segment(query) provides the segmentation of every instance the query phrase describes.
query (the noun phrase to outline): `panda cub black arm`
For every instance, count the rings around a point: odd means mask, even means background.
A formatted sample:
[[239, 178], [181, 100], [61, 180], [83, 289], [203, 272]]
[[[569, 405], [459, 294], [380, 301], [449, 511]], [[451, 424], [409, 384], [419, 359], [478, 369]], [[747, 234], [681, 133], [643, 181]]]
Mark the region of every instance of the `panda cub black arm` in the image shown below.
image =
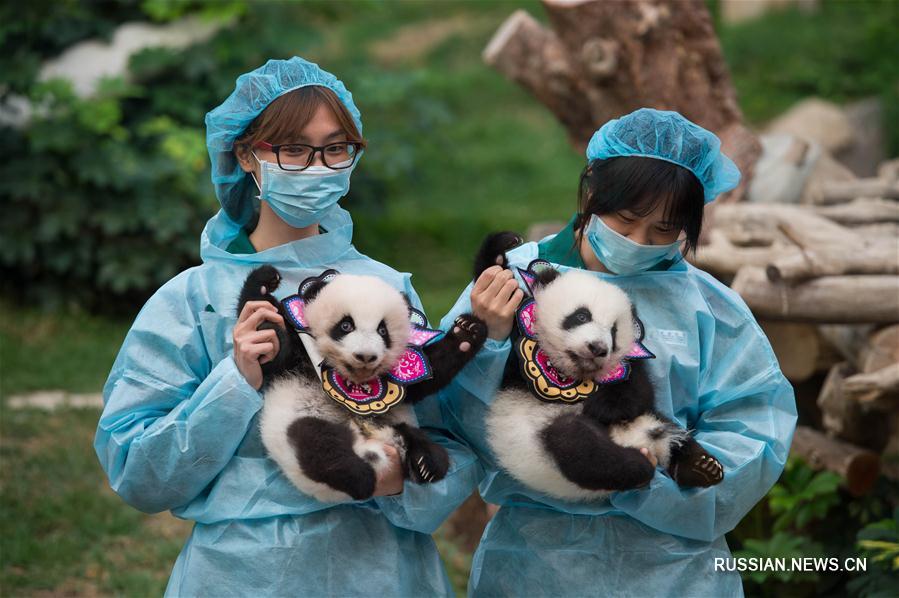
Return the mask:
[[442, 338], [424, 347], [424, 351], [433, 369], [433, 376], [429, 379], [406, 388], [406, 397], [414, 403], [444, 388], [480, 350], [487, 338], [487, 326], [481, 319], [471, 314], [463, 314], [458, 316], [452, 326]]
[[287, 371], [299, 371], [312, 376], [316, 375], [298, 334], [290, 326], [288, 317], [282, 305], [272, 294], [280, 286], [281, 276], [277, 269], [270, 265], [264, 265], [257, 268], [250, 273], [244, 283], [239, 296], [237, 310], [239, 316], [248, 301], [266, 301], [275, 307], [286, 325], [282, 326], [269, 321], [264, 321], [258, 326], [258, 330], [270, 329], [275, 330], [278, 338], [279, 350], [274, 359], [261, 365], [263, 377], [263, 387], [267, 386], [273, 379]]

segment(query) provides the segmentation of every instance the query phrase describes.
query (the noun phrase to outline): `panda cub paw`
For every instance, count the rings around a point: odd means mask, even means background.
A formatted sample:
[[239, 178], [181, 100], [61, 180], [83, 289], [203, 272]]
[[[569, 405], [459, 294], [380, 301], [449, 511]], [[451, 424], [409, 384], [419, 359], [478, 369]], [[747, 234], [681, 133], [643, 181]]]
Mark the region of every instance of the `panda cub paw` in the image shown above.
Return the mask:
[[709, 487], [722, 482], [724, 475], [723, 467], [717, 459], [700, 448], [696, 450], [686, 451], [675, 460], [671, 468], [671, 475], [681, 487]]
[[406, 455], [406, 467], [409, 478], [417, 484], [438, 482], [445, 477], [450, 465], [448, 455], [445, 449], [433, 443], [427, 444], [417, 444], [409, 449]]
[[268, 295], [279, 287], [281, 280], [280, 274], [276, 268], [267, 264], [258, 268], [251, 273], [251, 278], [247, 282], [248, 285], [252, 285], [260, 295]]
[[488, 331], [485, 323], [479, 318], [471, 314], [462, 314], [455, 319], [453, 326], [448, 335], [456, 340], [458, 349], [463, 352], [470, 352], [473, 348], [476, 353], [486, 340]]

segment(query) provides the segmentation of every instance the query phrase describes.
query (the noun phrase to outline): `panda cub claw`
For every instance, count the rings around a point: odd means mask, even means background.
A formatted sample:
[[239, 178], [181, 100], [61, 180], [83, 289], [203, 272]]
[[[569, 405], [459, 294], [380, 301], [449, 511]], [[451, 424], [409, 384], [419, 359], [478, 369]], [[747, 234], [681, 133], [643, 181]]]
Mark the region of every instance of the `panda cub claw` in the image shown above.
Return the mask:
[[445, 477], [449, 467], [449, 459], [446, 451], [437, 445], [416, 446], [408, 451], [406, 457], [407, 471], [411, 480], [417, 484], [438, 482]]
[[672, 466], [671, 475], [681, 487], [708, 487], [718, 484], [723, 480], [724, 474], [723, 466], [717, 459], [703, 450], [698, 451], [691, 451], [675, 461]]

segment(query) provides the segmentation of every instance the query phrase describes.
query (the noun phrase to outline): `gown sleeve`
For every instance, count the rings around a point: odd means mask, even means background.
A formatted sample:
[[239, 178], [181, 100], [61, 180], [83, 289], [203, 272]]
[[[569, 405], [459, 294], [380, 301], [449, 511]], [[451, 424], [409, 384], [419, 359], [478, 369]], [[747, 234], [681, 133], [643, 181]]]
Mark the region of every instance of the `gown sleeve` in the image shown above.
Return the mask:
[[613, 506], [652, 528], [675, 535], [703, 541], [712, 541], [733, 529], [748, 512], [772, 487], [784, 468], [796, 423], [797, 415], [793, 389], [782, 373], [768, 341], [747, 308], [725, 317], [715, 317], [705, 314], [700, 324], [702, 347], [697, 420], [694, 427], [694, 438], [721, 462], [725, 470], [724, 480], [716, 486], [698, 489], [683, 489], [660, 469], [648, 487], [611, 494]]
[[245, 435], [252, 419], [262, 406], [262, 397], [239, 372], [231, 354], [212, 365], [203, 338], [203, 331], [181, 285], [183, 278], [171, 280], [150, 299], [139, 313], [118, 354], [103, 390], [104, 406], [96, 432], [94, 448], [113, 489], [128, 503], [144, 512], [155, 513], [185, 505], [199, 495], [226, 466]]
[[[511, 349], [511, 341], [507, 338], [501, 341], [488, 338], [482, 348], [472, 361], [467, 364], [446, 390], [450, 392], [453, 387], [457, 385], [487, 405], [491, 403], [502, 381], [503, 375]], [[470, 283], [457, 300], [455, 304], [440, 322], [440, 329], [445, 331], [451, 327], [456, 317], [471, 310], [470, 294], [474, 283]]]

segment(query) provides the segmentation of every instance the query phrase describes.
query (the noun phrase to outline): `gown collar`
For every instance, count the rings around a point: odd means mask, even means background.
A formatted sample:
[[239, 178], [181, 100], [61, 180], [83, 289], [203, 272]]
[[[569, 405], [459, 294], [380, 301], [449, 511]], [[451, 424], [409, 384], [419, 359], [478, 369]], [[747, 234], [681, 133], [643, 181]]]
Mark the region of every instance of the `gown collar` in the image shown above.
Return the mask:
[[231, 220], [222, 209], [208, 221], [202, 232], [200, 254], [204, 263], [223, 261], [233, 263], [260, 264], [264, 263], [276, 266], [289, 267], [305, 266], [314, 267], [335, 262], [352, 248], [353, 223], [349, 213], [339, 206], [319, 224], [326, 232], [250, 254], [232, 254], [225, 248], [240, 234], [240, 225]]

